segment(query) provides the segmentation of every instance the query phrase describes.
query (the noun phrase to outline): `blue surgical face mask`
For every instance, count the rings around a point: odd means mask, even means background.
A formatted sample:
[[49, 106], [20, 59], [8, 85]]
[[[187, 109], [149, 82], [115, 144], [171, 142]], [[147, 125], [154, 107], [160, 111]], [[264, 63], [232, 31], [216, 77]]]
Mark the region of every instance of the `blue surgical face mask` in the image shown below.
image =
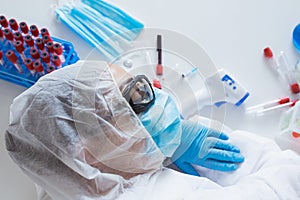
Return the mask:
[[140, 119], [142, 123], [146, 129], [150, 134], [155, 142], [162, 152], [166, 157], [171, 157], [174, 152], [180, 143], [181, 133], [181, 123], [180, 114], [175, 102], [168, 94], [161, 90], [154, 88], [155, 98], [154, 104], [149, 108], [149, 110], [139, 115]]

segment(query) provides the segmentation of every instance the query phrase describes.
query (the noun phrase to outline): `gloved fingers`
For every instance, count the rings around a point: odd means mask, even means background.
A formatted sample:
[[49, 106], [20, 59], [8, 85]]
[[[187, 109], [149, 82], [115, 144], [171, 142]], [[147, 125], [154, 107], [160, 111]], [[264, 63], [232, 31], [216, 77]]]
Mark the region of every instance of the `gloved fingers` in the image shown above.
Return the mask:
[[208, 131], [207, 137], [211, 137], [218, 138], [222, 140], [228, 140], [229, 138], [225, 133], [221, 132], [211, 129], [209, 130]]
[[225, 162], [212, 159], [208, 159], [200, 165], [202, 166], [210, 169], [217, 170], [227, 172], [236, 170], [238, 168], [238, 164], [229, 162]]
[[222, 140], [214, 138], [210, 138], [211, 141], [213, 145], [213, 147], [218, 149], [231, 151], [234, 152], [240, 153], [240, 149], [236, 146], [227, 141]]
[[210, 149], [207, 155], [206, 156], [207, 159], [213, 159], [218, 161], [222, 161], [236, 163], [240, 163], [244, 161], [244, 156], [240, 153], [233, 152], [219, 149]]
[[186, 162], [175, 161], [174, 164], [183, 172], [187, 174], [193, 175], [195, 176], [199, 176], [199, 175], [192, 165], [190, 163]]

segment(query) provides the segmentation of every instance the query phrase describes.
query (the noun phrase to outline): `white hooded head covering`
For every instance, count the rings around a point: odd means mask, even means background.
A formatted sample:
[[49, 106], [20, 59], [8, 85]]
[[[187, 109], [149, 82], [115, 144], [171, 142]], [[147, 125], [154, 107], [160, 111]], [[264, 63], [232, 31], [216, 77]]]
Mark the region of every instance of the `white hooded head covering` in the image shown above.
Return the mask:
[[134, 176], [161, 169], [164, 157], [127, 102], [122, 96], [107, 64], [103, 62], [84, 61], [64, 68], [43, 77], [33, 86], [16, 98], [11, 106], [10, 124], [6, 132], [6, 146], [12, 158], [29, 177], [46, 191], [51, 198], [56, 200], [81, 199], [115, 199], [134, 184]]

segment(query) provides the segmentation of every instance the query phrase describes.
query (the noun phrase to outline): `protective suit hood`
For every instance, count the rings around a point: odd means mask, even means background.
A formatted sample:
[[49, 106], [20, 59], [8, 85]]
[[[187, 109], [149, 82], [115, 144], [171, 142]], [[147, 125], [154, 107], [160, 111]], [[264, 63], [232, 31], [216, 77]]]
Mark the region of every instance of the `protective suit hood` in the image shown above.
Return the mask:
[[156, 171], [161, 168], [164, 157], [152, 139], [120, 92], [108, 66], [106, 62], [82, 61], [76, 64], [63, 68], [43, 77], [34, 85], [16, 98], [11, 106], [10, 123], [6, 133], [6, 146], [11, 157], [19, 166], [35, 183], [44, 188], [51, 198], [56, 200], [79, 199], [84, 196], [90, 199], [115, 199], [133, 185], [135, 175]]

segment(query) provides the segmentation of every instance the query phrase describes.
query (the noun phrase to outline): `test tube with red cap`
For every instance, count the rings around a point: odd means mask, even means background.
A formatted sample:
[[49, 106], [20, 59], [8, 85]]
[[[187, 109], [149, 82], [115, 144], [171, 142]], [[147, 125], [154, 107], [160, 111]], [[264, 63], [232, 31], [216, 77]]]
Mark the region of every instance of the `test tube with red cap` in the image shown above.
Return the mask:
[[12, 30], [16, 32], [17, 30], [18, 32], [19, 27], [17, 21], [14, 19], [10, 19], [9, 22], [9, 24]]
[[22, 41], [14, 41], [14, 43], [13, 43], [16, 50], [20, 55], [23, 61], [25, 60], [24, 50], [25, 50], [24, 46]]
[[12, 63], [19, 73], [23, 73], [23, 69], [22, 68], [18, 63], [18, 58], [14, 52], [13, 50], [10, 50], [5, 53], [7, 54], [5, 54], [9, 61]]
[[296, 94], [300, 92], [300, 87], [295, 77], [295, 75], [292, 69], [288, 63], [285, 53], [282, 51], [281, 51], [279, 56], [278, 57], [279, 67], [280, 67], [279, 71], [285, 79], [289, 85], [292, 92], [292, 93]]
[[0, 65], [3, 66], [4, 66], [3, 59], [3, 53], [4, 52], [0, 51]]
[[50, 42], [47, 42], [46, 46], [48, 50], [48, 52], [52, 54], [52, 53], [56, 52], [54, 50], [54, 45], [52, 41], [48, 41]]
[[62, 61], [61, 61], [59, 56], [55, 55], [53, 55], [51, 60], [53, 64], [54, 64], [57, 69], [61, 68], [62, 65]]
[[30, 31], [32, 35], [34, 38], [38, 38], [39, 36], [39, 31], [36, 25], [31, 25], [30, 27]]
[[17, 32], [14, 33], [14, 38], [17, 42], [18, 40], [23, 42], [24, 41], [23, 37], [21, 33], [17, 31]]
[[7, 41], [12, 45], [14, 39], [14, 35], [13, 34], [9, 28], [5, 28], [7, 29], [4, 29], [4, 35]]
[[8, 26], [8, 22], [5, 16], [1, 15], [0, 18], [0, 23], [2, 27], [7, 28]]
[[24, 40], [27, 45], [27, 46], [32, 47], [34, 46], [34, 41], [30, 35], [26, 35], [24, 38]]
[[33, 59], [39, 59], [40, 57], [40, 55], [37, 49], [33, 47], [33, 48], [30, 49], [30, 54]]
[[63, 62], [65, 61], [65, 58], [63, 54], [63, 49], [61, 45], [62, 44], [56, 43], [55, 43], [53, 47], [55, 54], [58, 55], [62, 63]]
[[32, 59], [30, 58], [26, 58], [24, 61], [24, 63], [26, 67], [30, 72], [33, 77], [35, 73], [35, 68], [34, 68]]
[[272, 67], [273, 69], [277, 71], [279, 69], [279, 65], [277, 60], [274, 55], [270, 47], [266, 47], [264, 50], [264, 58], [265, 56], [267, 63], [268, 61], [268, 65]]
[[41, 63], [40, 59], [36, 60], [35, 60], [33, 64], [33, 66], [39, 77], [40, 76], [41, 76], [45, 74], [44, 69], [42, 65], [42, 61]]
[[260, 110], [266, 109], [274, 106], [284, 104], [290, 102], [290, 98], [288, 97], [284, 97], [277, 99], [265, 102], [266, 103], [262, 103], [254, 106], [249, 107], [246, 109], [246, 113], [252, 113], [256, 112]]
[[41, 56], [42, 61], [46, 64], [47, 68], [49, 66], [51, 66], [50, 57], [49, 53], [47, 52], [43, 52], [41, 55]]
[[2, 43], [4, 40], [4, 34], [1, 28], [0, 29], [0, 42]]
[[53, 40], [51, 38], [49, 35], [46, 35], [42, 36], [42, 37], [44, 44], [48, 44], [47, 43]]
[[43, 40], [41, 38], [37, 38], [35, 41], [35, 43], [39, 50], [44, 51], [45, 50], [45, 46]]
[[40, 30], [42, 37], [46, 35], [50, 36], [50, 35], [47, 28], [43, 28]]
[[28, 34], [29, 33], [29, 29], [27, 24], [25, 23], [27, 22], [21, 22], [19, 25], [19, 26], [21, 30], [24, 34]]

